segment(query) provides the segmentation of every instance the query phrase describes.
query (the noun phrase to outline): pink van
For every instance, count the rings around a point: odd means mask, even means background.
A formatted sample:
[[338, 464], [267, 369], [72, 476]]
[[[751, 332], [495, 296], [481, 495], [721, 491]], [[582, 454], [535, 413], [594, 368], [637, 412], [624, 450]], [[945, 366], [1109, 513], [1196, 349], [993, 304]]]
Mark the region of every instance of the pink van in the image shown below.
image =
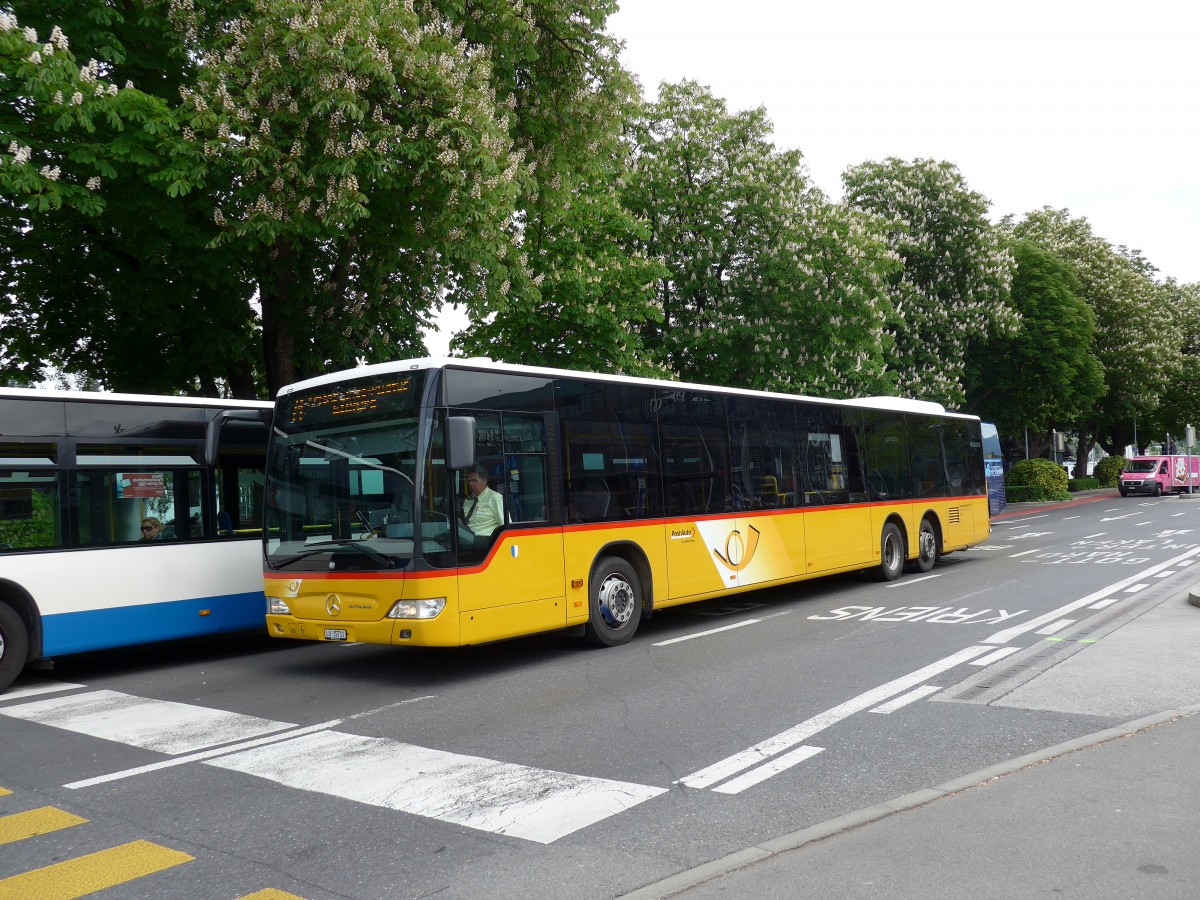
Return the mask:
[[1176, 455], [1140, 456], [1130, 458], [1121, 473], [1118, 488], [1122, 496], [1140, 493], [1152, 494], [1156, 496], [1171, 492], [1191, 492], [1200, 493], [1200, 457]]

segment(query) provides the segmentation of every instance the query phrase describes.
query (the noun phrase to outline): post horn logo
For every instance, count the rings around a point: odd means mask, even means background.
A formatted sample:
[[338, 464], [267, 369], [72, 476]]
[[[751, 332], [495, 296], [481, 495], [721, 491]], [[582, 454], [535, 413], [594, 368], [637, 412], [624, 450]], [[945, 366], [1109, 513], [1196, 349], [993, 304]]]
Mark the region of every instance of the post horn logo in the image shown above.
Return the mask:
[[325, 607], [328, 614], [332, 617], [336, 617], [341, 612], [341, 600], [339, 596], [335, 594], [332, 594], [328, 596]]
[[760, 532], [752, 526], [747, 526], [749, 534], [744, 542], [740, 530], [734, 529], [727, 535], [725, 546], [725, 554], [714, 548], [712, 552], [721, 563], [734, 572], [739, 572], [749, 565], [755, 554], [760, 538]]

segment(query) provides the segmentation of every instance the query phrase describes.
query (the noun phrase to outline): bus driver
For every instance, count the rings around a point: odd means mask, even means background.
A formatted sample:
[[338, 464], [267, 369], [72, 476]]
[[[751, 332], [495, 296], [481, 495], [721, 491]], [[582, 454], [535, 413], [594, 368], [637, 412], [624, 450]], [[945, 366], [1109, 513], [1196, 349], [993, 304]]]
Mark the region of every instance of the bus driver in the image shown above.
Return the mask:
[[468, 529], [478, 537], [490, 537], [504, 522], [504, 507], [502, 495], [488, 487], [488, 479], [486, 467], [478, 466], [468, 474], [466, 482], [470, 496], [466, 501], [463, 508], [463, 519]]

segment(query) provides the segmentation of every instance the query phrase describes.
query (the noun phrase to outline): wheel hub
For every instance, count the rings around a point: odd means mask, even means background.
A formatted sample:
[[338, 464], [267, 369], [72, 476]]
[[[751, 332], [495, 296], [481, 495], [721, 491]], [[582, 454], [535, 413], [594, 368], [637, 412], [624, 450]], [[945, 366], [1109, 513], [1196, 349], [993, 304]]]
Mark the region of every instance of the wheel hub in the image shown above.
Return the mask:
[[614, 575], [607, 578], [602, 584], [599, 591], [599, 600], [601, 615], [611, 627], [620, 627], [627, 623], [633, 615], [635, 602], [634, 593], [630, 584], [620, 577]]

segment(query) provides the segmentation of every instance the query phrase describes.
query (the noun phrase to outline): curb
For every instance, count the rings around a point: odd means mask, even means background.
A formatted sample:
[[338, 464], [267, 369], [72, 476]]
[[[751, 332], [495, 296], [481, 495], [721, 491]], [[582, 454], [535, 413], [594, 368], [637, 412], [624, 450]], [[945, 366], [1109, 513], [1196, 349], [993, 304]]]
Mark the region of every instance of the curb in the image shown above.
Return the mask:
[[[706, 882], [845, 831], [865, 825], [897, 813], [917, 808], [954, 794], [986, 784], [999, 778], [1071, 753], [1135, 734], [1172, 721], [1200, 713], [1200, 704], [1154, 714], [1011, 759], [926, 789], [920, 790], [869, 806], [781, 836], [697, 866], [620, 896], [616, 900], [664, 900], [681, 894]], [[1188, 601], [1200, 606], [1200, 599], [1193, 593]]]
[[1100, 489], [1099, 491], [1086, 496], [1076, 497], [1069, 500], [1034, 503], [1014, 503], [1006, 505], [1006, 511], [991, 517], [992, 522], [1001, 521], [1009, 518], [1071, 507], [1107, 499], [1122, 499], [1115, 489]]

